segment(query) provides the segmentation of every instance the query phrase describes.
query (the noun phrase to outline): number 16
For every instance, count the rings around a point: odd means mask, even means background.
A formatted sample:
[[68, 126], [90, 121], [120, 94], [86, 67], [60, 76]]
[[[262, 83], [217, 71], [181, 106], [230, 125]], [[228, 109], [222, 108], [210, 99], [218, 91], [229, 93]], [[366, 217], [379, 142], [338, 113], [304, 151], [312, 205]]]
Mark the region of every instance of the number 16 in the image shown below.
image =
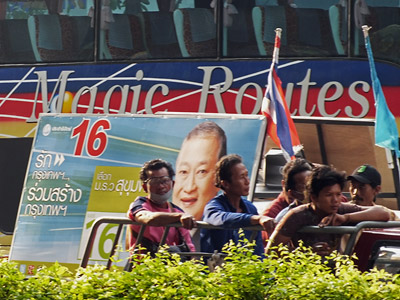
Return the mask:
[[108, 140], [107, 135], [105, 131], [111, 129], [111, 125], [108, 119], [102, 119], [95, 121], [93, 125], [89, 128], [90, 119], [84, 119], [80, 124], [73, 129], [72, 133], [71, 138], [77, 137], [77, 141], [75, 146], [74, 155], [78, 156], [82, 156], [82, 151], [86, 143], [86, 151], [88, 155], [96, 157], [101, 155], [105, 150], [107, 146]]

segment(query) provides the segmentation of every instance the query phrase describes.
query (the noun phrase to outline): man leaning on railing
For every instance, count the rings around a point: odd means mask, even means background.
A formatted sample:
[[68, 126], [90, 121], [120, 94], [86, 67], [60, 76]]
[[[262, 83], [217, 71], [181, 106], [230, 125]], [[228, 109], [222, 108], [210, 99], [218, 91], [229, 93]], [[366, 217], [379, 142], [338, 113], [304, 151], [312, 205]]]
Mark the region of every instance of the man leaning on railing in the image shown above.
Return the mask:
[[[193, 216], [185, 213], [178, 207], [168, 201], [172, 193], [174, 171], [170, 163], [160, 159], [155, 159], [145, 163], [140, 172], [140, 177], [144, 191], [149, 194], [145, 197], [138, 197], [130, 206], [127, 214], [130, 219], [141, 224], [146, 225], [143, 235], [140, 240], [140, 245], [153, 255], [157, 252], [159, 243], [162, 239], [165, 228], [163, 226], [174, 223], [180, 222], [183, 228], [171, 227], [165, 240], [165, 244], [170, 246], [187, 245], [186, 251], [196, 251], [190, 236], [189, 230], [196, 226], [196, 222]], [[131, 250], [137, 246], [136, 242], [141, 225], [129, 225], [127, 238], [129, 246]]]
[[364, 207], [348, 203], [341, 203], [342, 192], [346, 179], [344, 173], [336, 171], [333, 167], [323, 165], [314, 169], [306, 185], [306, 195], [310, 203], [300, 206], [289, 211], [276, 227], [267, 246], [266, 251], [270, 250], [273, 245], [286, 244], [292, 249], [298, 246], [301, 239], [304, 243], [304, 245], [313, 247], [314, 251], [323, 256], [328, 254], [335, 250], [340, 250], [340, 244], [341, 236], [337, 234], [317, 233], [310, 233], [298, 232], [303, 226], [317, 226], [324, 227], [329, 225], [333, 226], [346, 225], [354, 225], [362, 221], [389, 221], [392, 215], [390, 210], [382, 206], [378, 206]]
[[[207, 229], [201, 229], [200, 238], [201, 236], [201, 251], [212, 253], [215, 251], [221, 252], [223, 246], [231, 240], [237, 243], [240, 239], [239, 232], [239, 228], [255, 225], [261, 225], [264, 230], [272, 232], [274, 226], [274, 222], [273, 218], [258, 215], [256, 207], [249, 201], [241, 197], [249, 194], [250, 183], [248, 172], [239, 155], [232, 154], [223, 157], [218, 161], [216, 169], [216, 186], [222, 189], [224, 193], [215, 197], [205, 206], [203, 220], [208, 223], [215, 226], [222, 226], [225, 230]], [[257, 231], [255, 238], [256, 244], [254, 253], [263, 257], [264, 249], [260, 231]], [[244, 235], [248, 240], [252, 240], [252, 231], [244, 230]]]

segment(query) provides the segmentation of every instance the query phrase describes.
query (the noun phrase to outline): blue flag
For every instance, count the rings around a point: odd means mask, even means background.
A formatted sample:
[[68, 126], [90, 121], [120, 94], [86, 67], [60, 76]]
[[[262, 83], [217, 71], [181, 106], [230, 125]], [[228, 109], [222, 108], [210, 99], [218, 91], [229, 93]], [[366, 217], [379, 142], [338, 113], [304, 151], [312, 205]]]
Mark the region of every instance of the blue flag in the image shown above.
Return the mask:
[[400, 157], [399, 144], [399, 136], [395, 119], [388, 107], [386, 101], [379, 79], [376, 72], [374, 60], [370, 44], [369, 36], [367, 35], [365, 38], [365, 44], [368, 56], [370, 67], [372, 86], [373, 84], [373, 90], [375, 101], [376, 112], [375, 125], [375, 145], [395, 151], [397, 157]]

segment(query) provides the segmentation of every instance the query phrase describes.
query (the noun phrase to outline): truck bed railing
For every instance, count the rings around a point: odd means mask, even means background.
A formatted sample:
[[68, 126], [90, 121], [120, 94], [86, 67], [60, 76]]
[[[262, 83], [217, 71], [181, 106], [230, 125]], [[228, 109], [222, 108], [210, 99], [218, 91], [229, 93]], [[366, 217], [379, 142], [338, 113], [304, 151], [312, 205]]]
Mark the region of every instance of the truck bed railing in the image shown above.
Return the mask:
[[[100, 217], [94, 221], [80, 266], [84, 268], [87, 267], [94, 242], [99, 226], [103, 224], [117, 224], [118, 226], [117, 230], [107, 264], [107, 269], [110, 269], [112, 264], [112, 257], [114, 256], [122, 231], [123, 225], [141, 225], [141, 226], [137, 239], [137, 244], [139, 244], [142, 238], [146, 226], [133, 221], [126, 217]], [[357, 238], [359, 232], [366, 228], [393, 228], [400, 227], [400, 222], [398, 221], [379, 222], [375, 221], [365, 221], [359, 223], [355, 226], [329, 226], [322, 228], [315, 226], [307, 226], [301, 229], [300, 232], [307, 233], [317, 233], [322, 234], [326, 233], [331, 234], [350, 234], [345, 250], [343, 254], [350, 255], [354, 248]], [[214, 226], [202, 221], [197, 221], [197, 228], [202, 229], [214, 229], [221, 230], [228, 229], [221, 226]], [[159, 245], [164, 245], [170, 227], [181, 227], [181, 223], [173, 223], [166, 226], [161, 240]], [[254, 231], [250, 239], [253, 240], [256, 236], [257, 232], [262, 230], [262, 226], [256, 225], [255, 226], [245, 227], [242, 229]], [[212, 255], [212, 253], [198, 252], [191, 252], [189, 253], [181, 253], [186, 255], [207, 257]]]
[[[107, 263], [107, 269], [110, 269], [112, 264], [112, 258], [115, 254], [122, 230], [124, 225], [141, 225], [137, 238], [136, 244], [140, 244], [146, 225], [132, 221], [132, 220], [126, 217], [100, 217], [95, 220], [92, 226], [84, 253], [80, 266], [85, 268], [87, 267], [90, 256], [98, 229], [100, 225], [105, 224], [118, 224], [117, 231], [115, 237]], [[164, 245], [170, 227], [181, 227], [181, 223], [172, 223], [165, 226], [164, 225], [165, 229], [161, 240], [158, 246]], [[220, 230], [227, 229], [220, 226], [214, 226], [202, 221], [197, 221], [197, 229], [216, 229]], [[258, 225], [254, 226], [245, 227], [242, 229], [254, 231], [249, 241], [252, 241], [256, 236], [257, 232], [262, 230], [262, 227]], [[188, 253], [179, 253], [185, 255], [189, 254], [190, 256], [205, 257], [210, 256], [214, 253], [200, 252], [192, 252]]]
[[354, 226], [329, 226], [322, 228], [315, 226], [307, 226], [301, 229], [300, 228], [300, 232], [307, 233], [322, 233], [345, 234], [350, 234], [349, 240], [348, 240], [343, 254], [350, 255], [352, 252], [356, 243], [358, 234], [362, 229], [371, 228], [393, 228], [400, 227], [400, 221], [390, 221], [386, 222], [374, 221], [363, 221]]

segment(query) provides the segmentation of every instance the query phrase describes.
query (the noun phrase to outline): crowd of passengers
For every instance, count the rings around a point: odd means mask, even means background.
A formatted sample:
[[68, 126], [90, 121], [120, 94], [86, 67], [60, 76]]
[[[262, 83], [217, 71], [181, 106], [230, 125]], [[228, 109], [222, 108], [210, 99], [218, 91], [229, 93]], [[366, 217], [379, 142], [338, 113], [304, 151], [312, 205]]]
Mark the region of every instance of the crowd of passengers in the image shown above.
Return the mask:
[[[170, 227], [164, 244], [174, 247], [178, 245], [187, 244], [187, 251], [197, 251], [210, 253], [221, 252], [224, 245], [231, 240], [237, 243], [241, 238], [238, 229], [260, 224], [263, 230], [256, 232], [254, 253], [261, 257], [274, 246], [281, 244], [287, 245], [291, 249], [296, 248], [301, 240], [322, 256], [330, 253], [334, 250], [342, 251], [341, 235], [335, 234], [315, 234], [298, 232], [304, 226], [325, 226], [354, 225], [362, 221], [383, 221], [396, 220], [396, 214], [386, 207], [374, 204], [381, 189], [381, 175], [373, 166], [366, 164], [360, 166], [349, 176], [331, 166], [311, 163], [303, 158], [297, 158], [287, 163], [282, 169], [282, 192], [259, 214], [254, 204], [245, 198], [249, 194], [250, 182], [247, 169], [240, 156], [236, 154], [226, 155], [226, 138], [223, 131], [215, 123], [207, 121], [196, 126], [184, 140], [176, 164], [177, 175], [170, 163], [160, 159], [155, 159], [145, 163], [140, 172], [140, 179], [147, 196], [138, 198], [129, 206], [128, 215], [130, 219], [140, 224], [146, 225], [139, 243], [152, 254], [156, 252], [163, 235], [165, 225], [180, 222], [182, 227]], [[142, 225], [130, 225], [127, 241], [130, 250], [137, 249], [137, 238]], [[225, 229], [196, 229], [199, 220]], [[351, 199], [348, 199], [342, 194], [348, 180]], [[251, 241], [253, 231], [244, 229], [244, 236]], [[168, 201], [173, 194], [172, 202]]]
[[[327, 226], [352, 225], [362, 221], [387, 221], [396, 219], [394, 213], [385, 207], [375, 204], [376, 197], [380, 190], [381, 176], [373, 166], [363, 165], [357, 168], [352, 175], [346, 178], [344, 173], [336, 170], [331, 166], [323, 165], [313, 165], [301, 157], [287, 163], [283, 170], [282, 193], [259, 215], [255, 206], [243, 197], [248, 196], [250, 183], [247, 170], [240, 156], [232, 154], [221, 157], [216, 166], [215, 185], [223, 191], [208, 202], [204, 208], [203, 220], [210, 224], [226, 228], [226, 230], [200, 229], [200, 249], [196, 249], [191, 237], [190, 230], [196, 227], [195, 217], [186, 213], [174, 204], [168, 201], [172, 193], [174, 171], [170, 163], [157, 159], [145, 163], [140, 174], [147, 196], [137, 198], [131, 205], [128, 212], [129, 217], [136, 222], [147, 225], [141, 244], [153, 253], [157, 251], [158, 244], [164, 232], [163, 225], [178, 222], [182, 224], [181, 228], [171, 227], [166, 240], [166, 245], [179, 245], [185, 240], [191, 252], [196, 250], [212, 253], [216, 250], [220, 252], [224, 244], [231, 240], [237, 242], [239, 238], [238, 228], [254, 225], [261, 225], [265, 231], [257, 233], [255, 253], [261, 256], [274, 245], [283, 244], [288, 245], [290, 249], [297, 247], [301, 239], [306, 246], [310, 246], [321, 255], [327, 255], [333, 250], [340, 250], [340, 235], [300, 233], [297, 231], [304, 226], [311, 225]], [[141, 225], [131, 225], [130, 246], [134, 246]], [[350, 181], [350, 202], [342, 193], [346, 180]], [[245, 230], [244, 234], [249, 239], [253, 231]]]

